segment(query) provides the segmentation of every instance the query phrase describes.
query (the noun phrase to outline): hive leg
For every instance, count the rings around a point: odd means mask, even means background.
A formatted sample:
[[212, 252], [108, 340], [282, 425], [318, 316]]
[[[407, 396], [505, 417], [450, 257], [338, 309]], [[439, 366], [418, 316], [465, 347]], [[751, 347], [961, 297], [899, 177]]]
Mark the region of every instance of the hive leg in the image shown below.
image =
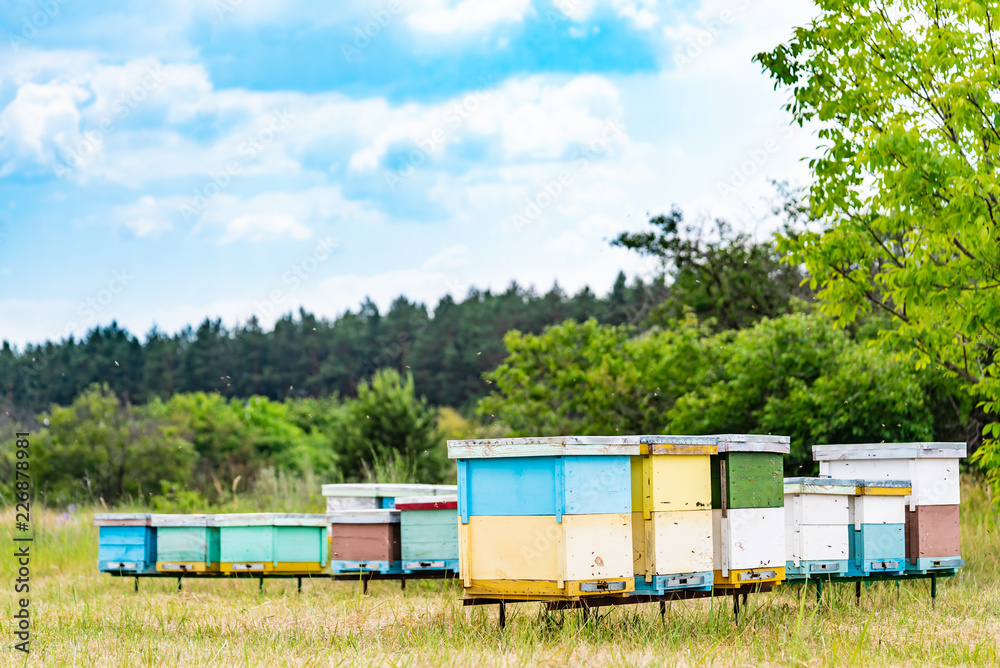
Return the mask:
[[139, 578], [135, 576], [134, 581], [134, 592], [138, 592], [139, 588]]
[[506, 623], [506, 619], [505, 602], [501, 600], [499, 603], [499, 626], [501, 629], [505, 629]]
[[733, 604], [734, 622], [738, 624], [740, 608], [739, 593], [733, 593]]
[[263, 588], [264, 578], [262, 577], [260, 577], [259, 582], [259, 592], [262, 593], [263, 593]]
[[665, 622], [666, 605], [666, 601], [660, 601], [659, 604], [660, 614], [661, 618], [661, 622]]
[[182, 591], [182, 577], [178, 577], [177, 582], [177, 591], [180, 592]]
[[822, 604], [822, 599], [821, 601], [823, 583], [822, 579], [816, 579], [817, 599], [817, 603], [820, 607]]
[[405, 591], [406, 585], [406, 578], [404, 577], [403, 579], [402, 577], [400, 581], [401, 585], [401, 591]]
[[861, 581], [856, 581], [855, 585], [856, 605], [860, 606], [861, 601], [861, 597], [862, 585]]
[[301, 595], [302, 587], [302, 578], [298, 576], [297, 581], [297, 594]]
[[937, 580], [935, 575], [931, 575], [931, 590], [932, 608], [935, 607], [937, 592]]

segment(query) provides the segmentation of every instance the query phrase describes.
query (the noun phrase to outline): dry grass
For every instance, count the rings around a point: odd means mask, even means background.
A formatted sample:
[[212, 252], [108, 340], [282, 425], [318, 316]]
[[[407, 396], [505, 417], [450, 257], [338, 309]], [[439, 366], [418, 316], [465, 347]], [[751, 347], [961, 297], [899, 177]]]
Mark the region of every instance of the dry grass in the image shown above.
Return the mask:
[[[878, 665], [997, 665], [1000, 628], [1000, 539], [996, 517], [982, 492], [967, 480], [963, 490], [963, 543], [968, 565], [958, 577], [941, 581], [936, 609], [931, 607], [927, 581], [905, 583], [898, 589], [891, 583], [874, 583], [855, 607], [853, 585], [828, 586], [822, 609], [815, 604], [815, 589], [792, 586], [754, 597], [738, 625], [733, 624], [729, 599], [672, 603], [662, 624], [655, 604], [607, 609], [586, 622], [578, 612], [546, 613], [538, 603], [508, 606], [508, 629], [498, 630], [495, 607], [462, 609], [458, 584], [438, 581], [410, 582], [403, 593], [395, 583], [374, 583], [365, 597], [356, 584], [318, 580], [304, 583], [302, 596], [296, 594], [294, 580], [267, 581], [262, 595], [255, 581], [188, 580], [179, 594], [174, 579], [143, 580], [139, 594], [132, 592], [132, 581], [95, 573], [97, 535], [87, 512], [68, 518], [49, 511], [33, 518], [39, 528], [32, 577], [33, 639], [30, 665], [49, 666], [166, 665], [235, 666], [464, 666], [468, 665], [543, 666], [637, 665], [674, 666], [763, 664], [803, 666]], [[0, 659], [4, 665], [20, 665], [20, 653], [9, 650]], [[13, 512], [0, 513], [8, 546]], [[3, 582], [12, 583], [12, 559], [3, 558]], [[7, 619], [14, 613], [13, 595], [7, 597]]]

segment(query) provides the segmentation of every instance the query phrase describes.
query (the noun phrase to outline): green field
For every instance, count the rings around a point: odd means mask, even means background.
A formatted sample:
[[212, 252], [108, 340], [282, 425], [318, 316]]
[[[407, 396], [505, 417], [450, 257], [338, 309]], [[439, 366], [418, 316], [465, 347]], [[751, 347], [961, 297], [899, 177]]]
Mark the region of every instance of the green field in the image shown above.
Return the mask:
[[[181, 593], [172, 579], [143, 580], [138, 594], [133, 592], [133, 581], [96, 573], [97, 530], [91, 526], [91, 512], [34, 514], [36, 537], [32, 577], [33, 636], [29, 666], [167, 665], [239, 666], [642, 665], [671, 666], [766, 664], [804, 666], [849, 665], [996, 665], [1000, 632], [1000, 540], [996, 515], [981, 488], [966, 481], [963, 487], [963, 553], [969, 564], [957, 577], [941, 580], [936, 608], [931, 606], [928, 581], [872, 585], [857, 608], [852, 584], [826, 587], [823, 608], [816, 607], [814, 587], [786, 586], [775, 592], [753, 596], [738, 625], [733, 623], [730, 599], [672, 603], [662, 623], [657, 605], [625, 606], [602, 611], [585, 622], [580, 612], [548, 613], [537, 603], [508, 606], [508, 629], [498, 629], [496, 607], [462, 608], [458, 582], [410, 582], [403, 593], [395, 583], [373, 583], [365, 596], [357, 584], [322, 580], [304, 582], [302, 595], [296, 595], [295, 580], [267, 580], [261, 594], [255, 581], [187, 580]], [[5, 548], [2, 579], [8, 588], [6, 618], [14, 614], [12, 549]], [[12, 545], [13, 510], [2, 513], [5, 544]], [[21, 665], [23, 657], [9, 648], [0, 665]]]

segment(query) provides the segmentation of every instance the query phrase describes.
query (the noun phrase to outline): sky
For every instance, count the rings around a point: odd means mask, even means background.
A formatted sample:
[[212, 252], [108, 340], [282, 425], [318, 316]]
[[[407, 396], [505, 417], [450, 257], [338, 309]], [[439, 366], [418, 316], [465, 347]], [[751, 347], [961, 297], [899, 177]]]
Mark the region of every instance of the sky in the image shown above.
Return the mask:
[[768, 211], [772, 178], [802, 187], [808, 183], [807, 159], [818, 151], [815, 132], [789, 125], [787, 90], [777, 90], [751, 57], [779, 45], [816, 13], [804, 0], [337, 0], [174, 0], [168, 3], [65, 0], [6, 0], [0, 7], [0, 337], [16, 346], [76, 336], [114, 320], [141, 338], [153, 327], [169, 334], [210, 317], [234, 326], [255, 315], [265, 327], [299, 307], [330, 319], [370, 298], [383, 310], [400, 294], [433, 307], [445, 293], [461, 300], [472, 287], [502, 291], [513, 281], [545, 293], [556, 283], [569, 294], [586, 286], [603, 295], [619, 273], [648, 278], [657, 268], [608, 242], [621, 232], [645, 229], [649, 217], [679, 205], [690, 219], [721, 217], [765, 240], [774, 230]]

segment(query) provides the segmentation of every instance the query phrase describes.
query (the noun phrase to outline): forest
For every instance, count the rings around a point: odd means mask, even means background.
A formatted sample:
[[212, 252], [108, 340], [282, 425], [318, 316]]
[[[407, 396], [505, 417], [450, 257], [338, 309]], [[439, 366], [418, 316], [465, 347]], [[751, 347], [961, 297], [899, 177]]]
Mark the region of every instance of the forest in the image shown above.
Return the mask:
[[587, 288], [569, 297], [556, 286], [543, 296], [515, 284], [499, 295], [474, 289], [460, 302], [445, 295], [433, 309], [400, 296], [383, 315], [371, 301], [330, 321], [304, 311], [284, 316], [267, 332], [253, 319], [231, 330], [213, 319], [169, 336], [154, 329], [141, 339], [114, 324], [93, 329], [81, 340], [48, 341], [16, 350], [5, 341], [0, 356], [0, 386], [3, 398], [2, 436], [24, 425], [40, 432], [35, 487], [44, 502], [54, 506], [83, 502], [218, 503], [238, 488], [253, 491], [259, 480], [284, 475], [334, 481], [387, 479], [438, 482], [454, 477], [444, 447], [445, 439], [490, 435], [672, 433], [780, 433], [793, 437], [788, 474], [813, 474], [810, 445], [835, 442], [961, 440], [976, 448], [987, 417], [958, 378], [935, 365], [919, 365], [881, 341], [896, 324], [877, 310], [844, 325], [818, 307], [805, 267], [784, 261], [778, 243], [802, 233], [807, 209], [785, 190], [772, 221], [784, 227], [777, 241], [758, 241], [721, 220], [687, 222], [679, 209], [650, 218], [647, 232], [620, 234], [611, 244], [657, 260], [661, 274], [647, 282], [620, 274], [609, 294], [599, 297]]

